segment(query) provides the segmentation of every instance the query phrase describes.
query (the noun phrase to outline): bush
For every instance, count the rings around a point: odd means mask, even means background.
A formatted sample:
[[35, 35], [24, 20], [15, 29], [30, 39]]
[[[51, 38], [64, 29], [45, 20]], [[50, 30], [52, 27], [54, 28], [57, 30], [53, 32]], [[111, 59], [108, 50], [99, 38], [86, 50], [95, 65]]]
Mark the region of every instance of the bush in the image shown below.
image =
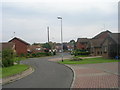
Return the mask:
[[9, 49], [6, 49], [2, 51], [2, 67], [14, 66], [12, 65], [14, 65], [13, 56], [13, 51]]
[[52, 54], [48, 52], [49, 53], [44, 53], [40, 52], [38, 53], [34, 53], [27, 56], [34, 57], [39, 57], [46, 56], [50, 56]]
[[80, 55], [89, 55], [91, 53], [89, 51], [83, 50], [77, 50], [75, 51], [74, 51], [73, 55], [77, 56]]
[[31, 58], [32, 56], [29, 52], [26, 56], [27, 58]]
[[56, 52], [53, 52], [53, 55], [56, 55]]
[[25, 57], [25, 54], [23, 53], [19, 56], [24, 57]]
[[71, 57], [73, 58], [69, 61], [81, 61], [82, 59], [78, 57]]
[[32, 57], [36, 57], [36, 54], [34, 53], [33, 52]]

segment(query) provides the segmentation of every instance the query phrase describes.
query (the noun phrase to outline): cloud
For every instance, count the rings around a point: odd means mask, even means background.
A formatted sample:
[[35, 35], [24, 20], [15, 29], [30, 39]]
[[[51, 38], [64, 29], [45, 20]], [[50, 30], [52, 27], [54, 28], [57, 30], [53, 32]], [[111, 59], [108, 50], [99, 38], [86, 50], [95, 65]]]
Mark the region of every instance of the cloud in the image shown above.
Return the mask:
[[47, 26], [51, 27], [50, 28], [50, 39], [53, 41], [60, 42], [60, 21], [57, 20], [57, 16], [62, 16], [63, 20], [63, 30], [64, 40], [67, 41], [71, 40], [72, 39], [76, 39], [80, 37], [91, 37], [103, 30], [103, 24], [106, 24], [106, 29], [111, 29], [111, 31], [116, 32], [117, 30], [117, 19], [118, 14], [117, 10], [117, 0], [116, 1], [116, 2], [112, 2], [112, 0], [110, 0], [108, 3], [108, 0], [98, 0], [98, 2], [97, 2], [93, 0], [90, 2], [86, 1], [88, 0], [83, 0], [87, 2], [78, 2], [80, 3], [73, 1], [75, 2], [70, 1], [69, 3], [67, 2], [62, 3], [60, 2], [41, 2], [35, 3], [37, 2], [28, 3], [27, 1], [15, 2], [7, 2], [7, 0], [4, 0], [2, 9], [3, 11], [3, 37], [3, 41], [5, 41], [12, 37], [13, 36], [13, 32], [16, 32], [16, 35], [23, 38], [32, 43], [37, 42], [46, 42], [47, 40]]
[[118, 2], [120, 0], [113, 0], [115, 1], [111, 0], [56, 0], [58, 1], [54, 0], [16, 0], [18, 1], [14, 0], [2, 0], [2, 2], [33, 2], [31, 3], [36, 2], [47, 2], [51, 3], [52, 2], [64, 3], [67, 2], [65, 3], [71, 2], [69, 3], [78, 2], [93, 2], [91, 3], [96, 2]]

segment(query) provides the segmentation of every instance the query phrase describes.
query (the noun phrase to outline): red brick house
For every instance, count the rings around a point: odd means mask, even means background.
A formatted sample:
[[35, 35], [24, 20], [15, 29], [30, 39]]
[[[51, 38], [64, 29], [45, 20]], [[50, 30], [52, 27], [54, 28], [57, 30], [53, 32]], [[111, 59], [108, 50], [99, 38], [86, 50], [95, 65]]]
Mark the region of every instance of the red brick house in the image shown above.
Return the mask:
[[15, 46], [16, 54], [19, 55], [23, 54], [27, 54], [27, 49], [30, 44], [20, 39], [20, 38], [15, 37], [8, 42], [16, 43], [15, 44]]
[[104, 31], [93, 37], [92, 39], [105, 39], [110, 33], [111, 35], [111, 32], [107, 30], [105, 31]]
[[30, 53], [35, 53], [44, 52], [44, 50], [41, 45], [32, 45], [28, 46], [27, 52], [28, 51]]
[[102, 56], [106, 57], [109, 58], [107, 57], [111, 58], [115, 58], [115, 56], [119, 56], [120, 58], [120, 33], [111, 33], [104, 41], [102, 44]]
[[15, 43], [9, 42], [2, 42], [4, 43], [0, 43], [0, 48], [1, 46], [0, 51], [7, 49], [13, 50], [14, 53], [16, 53], [15, 47]]
[[96, 56], [101, 56], [109, 58], [115, 58], [115, 56], [119, 56], [120, 58], [120, 42], [119, 44], [120, 40], [120, 33], [113, 33], [107, 30], [105, 31], [104, 31], [100, 33], [94, 37], [90, 39], [84, 38], [78, 38], [77, 43], [77, 49], [83, 49], [87, 50], [87, 49], [89, 50], [91, 55]]
[[91, 55], [96, 56], [101, 56], [102, 54], [102, 49], [101, 51], [102, 41], [103, 43], [104, 39], [91, 39], [90, 42], [90, 51]]
[[105, 31], [104, 31], [94, 37], [90, 40], [90, 49], [91, 55], [98, 56], [102, 56], [103, 55], [102, 46], [103, 41], [111, 34], [111, 32], [107, 30]]
[[82, 50], [87, 50], [89, 45], [89, 39], [87, 38], [79, 38], [77, 39], [76, 48]]

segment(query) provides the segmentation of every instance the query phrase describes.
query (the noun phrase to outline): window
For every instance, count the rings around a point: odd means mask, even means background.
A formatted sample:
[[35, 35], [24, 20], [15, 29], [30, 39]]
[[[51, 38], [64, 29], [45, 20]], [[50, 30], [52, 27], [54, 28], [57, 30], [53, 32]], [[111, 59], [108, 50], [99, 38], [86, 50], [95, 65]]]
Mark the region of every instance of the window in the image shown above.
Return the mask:
[[107, 53], [107, 47], [105, 45], [104, 49], [104, 53]]

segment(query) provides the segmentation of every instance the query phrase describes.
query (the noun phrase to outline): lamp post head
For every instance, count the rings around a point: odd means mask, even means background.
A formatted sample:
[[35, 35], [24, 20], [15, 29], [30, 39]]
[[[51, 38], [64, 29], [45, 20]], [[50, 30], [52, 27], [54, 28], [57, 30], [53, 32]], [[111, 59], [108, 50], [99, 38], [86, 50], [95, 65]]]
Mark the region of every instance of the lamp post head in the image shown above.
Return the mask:
[[61, 19], [63, 18], [59, 16], [56, 18]]

